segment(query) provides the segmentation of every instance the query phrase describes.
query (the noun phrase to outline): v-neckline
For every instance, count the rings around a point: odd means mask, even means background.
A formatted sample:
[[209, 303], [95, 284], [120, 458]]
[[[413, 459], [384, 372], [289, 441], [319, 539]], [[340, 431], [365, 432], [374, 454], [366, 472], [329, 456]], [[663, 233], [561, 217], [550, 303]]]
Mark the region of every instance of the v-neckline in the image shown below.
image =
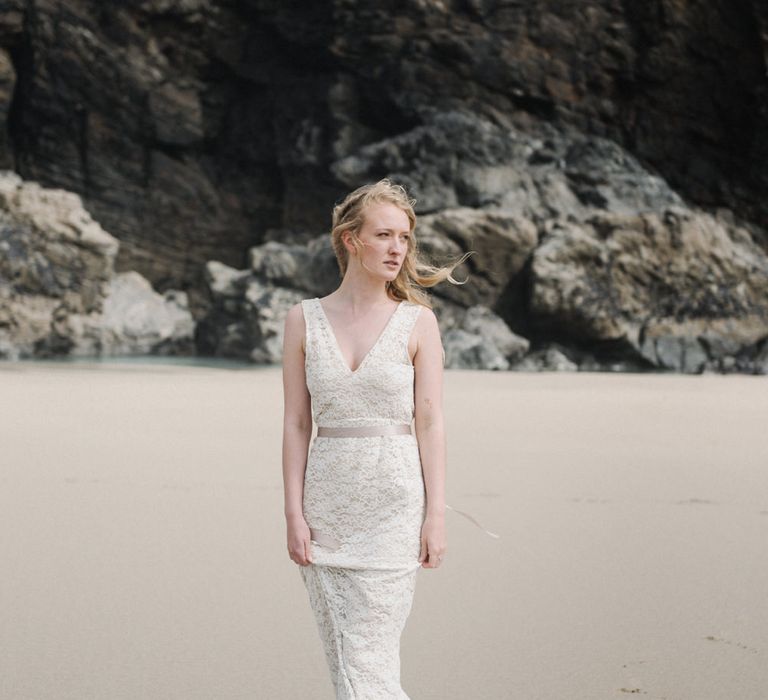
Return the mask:
[[342, 365], [347, 371], [348, 375], [356, 375], [366, 363], [369, 357], [386, 334], [391, 326], [394, 319], [404, 302], [401, 300], [389, 318], [383, 329], [373, 344], [366, 353], [356, 369], [352, 370], [347, 363], [342, 352], [335, 332], [331, 323], [327, 316], [319, 298], [315, 298], [318, 307], [322, 318], [327, 327], [336, 353]]

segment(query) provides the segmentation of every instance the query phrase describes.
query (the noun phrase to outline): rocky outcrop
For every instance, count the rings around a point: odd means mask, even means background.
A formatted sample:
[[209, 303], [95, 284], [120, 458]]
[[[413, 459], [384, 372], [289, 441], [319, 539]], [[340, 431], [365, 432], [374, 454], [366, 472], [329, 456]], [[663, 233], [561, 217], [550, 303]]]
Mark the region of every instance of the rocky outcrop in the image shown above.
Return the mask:
[[756, 360], [761, 343], [768, 339], [768, 257], [752, 240], [747, 231], [723, 223], [706, 214], [683, 209], [667, 209], [659, 214], [648, 213], [637, 216], [599, 215], [582, 224], [555, 222], [533, 255], [531, 285], [531, 313], [541, 328], [546, 326], [561, 337], [579, 340], [589, 346], [610, 345], [655, 367], [692, 372], [730, 368], [735, 359], [747, 368], [750, 356]]
[[446, 330], [441, 329], [443, 343], [445, 351], [445, 368], [506, 370], [524, 357], [530, 346], [529, 341], [513, 333], [503, 321], [485, 306], [473, 306], [460, 314], [461, 320], [460, 324]]
[[258, 363], [278, 363], [282, 357], [283, 325], [288, 309], [305, 297], [299, 290], [266, 284], [250, 270], [236, 270], [216, 261], [211, 261], [205, 268], [212, 300], [209, 314], [199, 322], [197, 336], [198, 346], [205, 355], [243, 359]]
[[333, 173], [349, 187], [387, 175], [406, 185], [417, 201], [417, 212], [424, 213], [456, 207], [495, 208], [537, 222], [555, 218], [584, 218], [596, 212], [628, 213], [684, 204], [663, 178], [652, 173], [623, 148], [609, 140], [543, 122], [524, 131], [507, 121], [492, 120], [462, 108], [428, 115], [424, 124], [397, 136], [364, 146], [333, 164]]
[[193, 352], [194, 323], [183, 292], [168, 291], [164, 296], [155, 292], [147, 280], [136, 273], [114, 274], [114, 260], [119, 248], [118, 241], [102, 229], [83, 207], [79, 197], [73, 193], [42, 188], [35, 183], [24, 183], [16, 174], [0, 174], [0, 358], [11, 359], [42, 357], [89, 356], [127, 354], [180, 354]]
[[[531, 349], [541, 359], [559, 352], [566, 361], [526, 361], [521, 367], [569, 366], [639, 369], [652, 368], [694, 372], [709, 370], [767, 371], [758, 354], [768, 334], [768, 257], [751, 232], [725, 213], [717, 218], [687, 206], [662, 178], [644, 169], [638, 161], [612, 142], [546, 126], [526, 133], [459, 112], [436, 116], [428, 125], [366, 147], [336, 163], [337, 175], [350, 181], [388, 175], [406, 182], [422, 197], [416, 206], [441, 211], [421, 217], [418, 236], [421, 246], [435, 257], [453, 256], [470, 249], [479, 252], [458, 272], [471, 278], [467, 286], [440, 285], [435, 294], [466, 306], [476, 303], [488, 304], [517, 333], [532, 340]], [[504, 361], [484, 347], [481, 366], [507, 368]], [[456, 332], [457, 351], [467, 356], [473, 344]], [[570, 358], [553, 346], [570, 347]], [[456, 325], [447, 314], [446, 331]]]
[[[768, 227], [768, 84], [766, 76], [766, 11], [762, 0], [639, 3], [598, 0], [575, 4], [544, 0], [538, 3], [408, 0], [392, 5], [364, 0], [290, 4], [276, 0], [67, 0], [4, 0], [0, 5], [0, 115], [9, 138], [0, 142], [0, 166], [15, 168], [25, 179], [79, 193], [94, 216], [122, 242], [116, 269], [139, 271], [159, 289], [184, 288], [196, 313], [204, 314], [204, 265], [213, 258], [238, 269], [246, 267], [245, 251], [264, 242], [268, 228], [298, 230], [308, 239], [327, 226], [330, 206], [355, 179], [334, 165], [366, 146], [409, 132], [443, 113], [461, 108], [490, 122], [527, 131], [548, 123], [617, 143], [695, 204], [729, 208], [761, 232]], [[446, 144], [424, 142], [425, 149], [410, 159], [461, 150], [438, 182], [417, 195], [427, 207], [485, 206], [487, 196], [532, 196], [531, 184], [506, 168], [508, 146], [500, 142], [500, 170], [472, 173], [473, 132]], [[413, 172], [396, 166], [386, 169], [409, 176]], [[546, 205], [552, 190], [541, 193]], [[548, 157], [544, 148], [534, 158]]]
[[418, 221], [417, 239], [420, 250], [430, 259], [436, 262], [458, 258], [466, 251], [475, 251], [457, 277], [460, 282], [468, 275], [467, 282], [461, 286], [443, 285], [440, 290], [443, 297], [463, 306], [483, 305], [490, 307], [498, 306], [511, 281], [518, 278], [526, 262], [538, 243], [538, 231], [532, 221], [516, 214], [498, 210], [457, 208], [444, 210], [437, 214], [423, 216]]
[[[408, 133], [366, 147], [337, 163], [337, 170], [352, 180], [389, 176], [406, 182], [422, 197], [416, 207], [439, 210], [420, 217], [416, 236], [421, 252], [438, 264], [471, 249], [475, 253], [455, 274], [462, 286], [443, 283], [435, 287], [433, 300], [444, 337], [447, 367], [532, 370], [539, 369], [725, 371], [767, 372], [761, 350], [768, 341], [768, 257], [747, 230], [725, 214], [717, 217], [687, 206], [662, 178], [645, 171], [635, 159], [611, 142], [548, 128], [536, 136], [485, 122], [475, 115], [448, 113]], [[295, 300], [332, 291], [338, 271], [325, 235], [307, 246], [273, 241], [250, 250], [251, 270], [240, 272], [211, 263], [208, 268], [213, 307], [203, 326], [206, 347], [216, 354], [232, 354], [258, 361], [278, 361], [281, 340], [277, 323]], [[458, 145], [449, 150], [461, 133], [472, 135], [471, 147]], [[460, 170], [450, 170], [455, 154], [463, 159]]]
[[[101, 316], [98, 320], [98, 341], [95, 345], [93, 354], [105, 355], [195, 355], [194, 339], [195, 324], [188, 307], [188, 301], [185, 292], [169, 290], [162, 294], [157, 293], [146, 279], [135, 272], [117, 273], [111, 281], [109, 291], [104, 300]], [[79, 354], [92, 354], [88, 348], [79, 349]]]
[[[328, 227], [331, 204], [352, 186], [387, 175], [405, 183], [418, 201], [420, 243], [436, 263], [470, 249], [477, 251], [455, 275], [468, 284], [434, 289], [450, 363], [458, 366], [615, 368], [762, 371], [765, 343], [761, 292], [768, 238], [768, 99], [766, 11], [759, 1], [697, 3], [592, 1], [581, 4], [404, 0], [396, 7], [365, 1], [293, 4], [267, 0], [143, 0], [132, 4], [111, 0], [4, 0], [0, 5], [0, 129], [0, 166], [11, 167], [27, 178], [80, 194], [94, 217], [121, 241], [113, 266], [121, 272], [136, 270], [167, 295], [168, 317], [134, 347], [164, 347], [159, 339], [186, 298], [199, 323], [196, 351], [274, 362], [279, 356], [281, 316], [298, 294], [324, 294], [337, 280], [335, 263], [315, 237]], [[26, 307], [5, 315], [5, 328], [26, 318], [55, 318], [54, 330], [39, 352], [70, 352], [64, 312], [46, 307], [59, 293], [84, 310], [65, 313], [70, 320], [106, 295], [111, 272], [90, 270], [84, 289], [69, 293], [60, 249], [45, 247], [44, 263], [28, 248], [29, 270], [13, 272], [33, 280]], [[486, 311], [505, 325], [471, 322]], [[715, 266], [714, 272], [697, 263], [699, 256]], [[36, 276], [51, 264], [57, 275]]]
[[[210, 313], [199, 323], [197, 337], [199, 346], [205, 354], [224, 357], [235, 357], [259, 363], [279, 363], [282, 357], [284, 318], [292, 305], [306, 298], [325, 295], [334, 290], [339, 281], [339, 271], [328, 235], [313, 239], [307, 246], [291, 245], [270, 242], [250, 250], [251, 268], [238, 270], [212, 260], [205, 269], [212, 301]], [[504, 322], [486, 306], [480, 304], [465, 308], [449, 299], [435, 297], [434, 304], [444, 336], [445, 366], [451, 368], [490, 369], [505, 370], [524, 356], [529, 346], [528, 341], [514, 334]], [[446, 249], [449, 239], [433, 228], [430, 240], [436, 248]], [[479, 225], [481, 217], [473, 215], [473, 220]], [[507, 230], [502, 226], [500, 236]], [[497, 221], [492, 214], [489, 220]]]
[[[434, 308], [440, 322], [447, 368], [535, 371], [544, 370], [639, 371], [656, 368], [686, 372], [719, 371], [768, 372], [768, 259], [746, 232], [703, 213], [669, 208], [660, 216], [652, 212], [636, 216], [602, 215], [582, 223], [553, 221], [545, 231], [541, 244], [531, 251], [524, 238], [520, 249], [530, 253], [529, 264], [516, 270], [529, 290], [528, 326], [534, 330], [532, 341], [513, 332], [507, 323], [486, 305], [461, 306], [439, 284], [433, 295]], [[207, 268], [213, 304], [209, 315], [200, 324], [198, 341], [207, 353], [270, 363], [281, 361], [283, 320], [291, 305], [311, 296], [328, 294], [336, 285], [327, 276], [313, 277], [311, 271], [335, 265], [326, 235], [306, 247], [269, 243], [251, 250], [252, 269], [239, 271], [212, 261]], [[450, 239], [433, 226], [428, 237], [434, 250], [451, 251]], [[508, 231], [509, 220], [491, 212], [481, 227], [485, 233], [494, 221], [499, 237]], [[477, 224], [483, 212], [473, 210], [471, 218]], [[476, 276], [489, 278], [487, 271], [480, 266]], [[522, 286], [512, 274], [507, 285]]]

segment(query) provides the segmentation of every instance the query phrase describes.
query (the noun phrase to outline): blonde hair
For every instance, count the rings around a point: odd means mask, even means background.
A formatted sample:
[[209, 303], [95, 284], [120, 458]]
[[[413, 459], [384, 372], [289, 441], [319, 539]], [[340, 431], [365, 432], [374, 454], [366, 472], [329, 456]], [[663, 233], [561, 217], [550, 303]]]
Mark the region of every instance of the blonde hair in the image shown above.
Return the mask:
[[419, 255], [417, 240], [414, 234], [416, 224], [415, 201], [409, 197], [403, 186], [392, 183], [389, 179], [383, 179], [378, 182], [360, 187], [346, 196], [343, 201], [334, 207], [332, 220], [331, 241], [342, 278], [347, 272], [349, 254], [342, 239], [344, 232], [351, 232], [351, 242], [359, 253], [362, 249], [362, 244], [359, 239], [358, 235], [364, 223], [364, 216], [366, 208], [373, 204], [386, 203], [395, 205], [407, 215], [410, 223], [410, 237], [404, 261], [399, 273], [395, 280], [387, 282], [387, 293], [393, 300], [406, 300], [432, 308], [430, 297], [419, 287], [431, 287], [445, 280], [458, 285], [463, 284], [468, 280], [458, 281], [451, 276], [456, 267], [465, 261], [475, 251], [469, 251], [456, 260], [442, 267], [433, 266], [422, 259]]

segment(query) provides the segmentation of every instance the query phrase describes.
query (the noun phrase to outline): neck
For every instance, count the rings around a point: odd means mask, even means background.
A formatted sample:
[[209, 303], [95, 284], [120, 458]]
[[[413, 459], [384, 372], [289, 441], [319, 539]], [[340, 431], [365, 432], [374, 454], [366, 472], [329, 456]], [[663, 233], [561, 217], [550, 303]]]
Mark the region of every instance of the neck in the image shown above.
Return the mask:
[[380, 279], [375, 279], [364, 270], [360, 270], [350, 265], [347, 269], [343, 280], [334, 294], [338, 300], [349, 305], [354, 309], [368, 309], [377, 306], [390, 304], [392, 300], [387, 291], [386, 282]]

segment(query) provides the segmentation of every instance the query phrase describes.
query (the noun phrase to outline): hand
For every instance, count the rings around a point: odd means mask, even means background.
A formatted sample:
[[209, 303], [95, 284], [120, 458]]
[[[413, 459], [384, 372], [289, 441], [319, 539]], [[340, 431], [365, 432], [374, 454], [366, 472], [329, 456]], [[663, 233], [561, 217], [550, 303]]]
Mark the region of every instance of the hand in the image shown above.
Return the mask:
[[418, 561], [422, 563], [422, 567], [427, 568], [437, 568], [440, 564], [446, 551], [446, 543], [445, 522], [444, 515], [427, 515], [422, 526], [421, 535], [421, 550]]
[[303, 516], [299, 515], [287, 518], [287, 543], [289, 555], [292, 561], [302, 566], [306, 566], [312, 563], [310, 552], [310, 530]]

